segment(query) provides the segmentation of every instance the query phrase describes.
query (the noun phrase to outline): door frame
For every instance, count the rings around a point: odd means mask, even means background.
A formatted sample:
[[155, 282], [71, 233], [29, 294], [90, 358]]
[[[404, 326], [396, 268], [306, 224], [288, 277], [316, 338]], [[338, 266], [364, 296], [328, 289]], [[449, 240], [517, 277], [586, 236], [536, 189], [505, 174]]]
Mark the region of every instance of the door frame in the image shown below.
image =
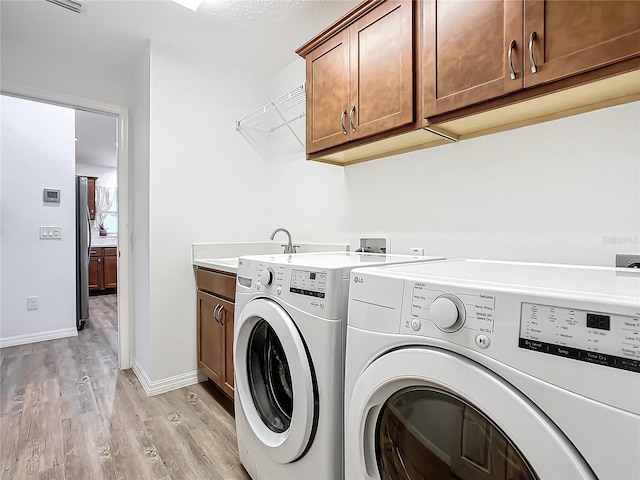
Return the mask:
[[65, 107], [116, 116], [118, 124], [117, 172], [118, 190], [118, 287], [117, 292], [118, 314], [118, 365], [121, 370], [132, 368], [132, 309], [132, 276], [130, 258], [130, 238], [129, 229], [131, 214], [130, 196], [129, 149], [129, 111], [126, 107], [77, 96], [52, 91], [35, 87], [3, 81], [0, 90], [1, 94]]

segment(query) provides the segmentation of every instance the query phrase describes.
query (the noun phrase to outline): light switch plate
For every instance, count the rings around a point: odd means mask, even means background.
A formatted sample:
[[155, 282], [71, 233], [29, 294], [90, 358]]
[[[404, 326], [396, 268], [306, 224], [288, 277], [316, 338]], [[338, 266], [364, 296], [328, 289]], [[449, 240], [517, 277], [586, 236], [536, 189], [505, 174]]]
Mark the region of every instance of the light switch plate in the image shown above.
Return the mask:
[[58, 226], [40, 226], [40, 239], [61, 239], [62, 233], [62, 227]]

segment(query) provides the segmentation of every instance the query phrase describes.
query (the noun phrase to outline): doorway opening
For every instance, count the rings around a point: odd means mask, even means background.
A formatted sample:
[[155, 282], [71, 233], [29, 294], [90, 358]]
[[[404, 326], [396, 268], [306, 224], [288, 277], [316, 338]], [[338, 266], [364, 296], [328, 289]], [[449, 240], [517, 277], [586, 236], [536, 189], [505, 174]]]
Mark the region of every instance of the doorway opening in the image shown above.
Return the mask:
[[[100, 224], [106, 233], [104, 240], [114, 242], [115, 246], [109, 245], [102, 248], [110, 248], [108, 261], [117, 273], [110, 270], [107, 279], [113, 290], [105, 292], [114, 295], [111, 299], [103, 298], [99, 308], [116, 308], [116, 315], [108, 315], [102, 320], [112, 322], [117, 318], [117, 344], [118, 368], [123, 369], [131, 368], [132, 362], [131, 352], [132, 330], [130, 310], [131, 286], [129, 224], [130, 213], [129, 194], [128, 127], [128, 109], [125, 107], [26, 86], [4, 83], [0, 94], [73, 109], [78, 117], [86, 124], [88, 120], [107, 120], [112, 122], [116, 140], [112, 148], [115, 158], [115, 164], [109, 172], [111, 176], [106, 175], [107, 170], [103, 170], [102, 179], [96, 186], [102, 191], [100, 198], [96, 195], [95, 200], [103, 203], [97, 205], [92, 226], [93, 238], [101, 239], [100, 232]], [[76, 174], [88, 175], [86, 159], [78, 158], [81, 167], [76, 166]], [[99, 264], [104, 264], [105, 251], [103, 249], [101, 258]], [[105, 278], [103, 268], [102, 277], [103, 287]], [[77, 137], [77, 143], [82, 142], [81, 138]]]

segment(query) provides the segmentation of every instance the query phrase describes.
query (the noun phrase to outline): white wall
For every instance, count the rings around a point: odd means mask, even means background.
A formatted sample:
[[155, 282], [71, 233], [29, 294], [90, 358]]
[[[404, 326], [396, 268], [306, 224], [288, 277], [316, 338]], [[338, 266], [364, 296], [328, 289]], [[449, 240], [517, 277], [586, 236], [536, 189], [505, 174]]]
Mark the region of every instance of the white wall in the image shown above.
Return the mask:
[[[489, 136], [349, 166], [344, 168], [348, 225], [347, 236], [352, 246], [358, 246], [359, 234], [386, 233], [391, 236], [391, 252], [408, 253], [409, 247], [425, 247], [425, 253], [456, 257], [506, 259], [614, 266], [615, 253], [640, 252], [640, 103], [636, 102]], [[299, 58], [279, 74], [280, 81], [294, 86], [305, 80], [304, 61]], [[290, 161], [302, 165], [305, 156], [300, 154]], [[333, 232], [343, 232], [337, 225]]]
[[90, 176], [97, 177], [96, 184], [101, 186], [112, 187], [117, 187], [117, 169], [114, 167], [108, 167], [96, 165], [80, 163], [75, 163], [75, 174], [81, 176]]
[[357, 232], [389, 232], [393, 251], [406, 254], [411, 246], [425, 247], [426, 252], [452, 257], [485, 258], [614, 266], [616, 253], [640, 251], [640, 103], [633, 103], [459, 143], [352, 166], [345, 168], [351, 199], [352, 242], [357, 240]]
[[[2, 96], [0, 108], [2, 112], [1, 216], [2, 245], [1, 340], [3, 344], [18, 336], [26, 336], [66, 329], [66, 335], [75, 334], [75, 280], [75, 191], [74, 174], [75, 152], [75, 110], [10, 97]], [[62, 228], [62, 238], [58, 240], [39, 240], [39, 226], [58, 226]], [[47, 204], [43, 202], [43, 188], [59, 189], [61, 193], [61, 204]], [[39, 296], [39, 310], [27, 311], [27, 296]]]
[[246, 72], [214, 65], [204, 59], [191, 59], [162, 45], [151, 42], [150, 192], [149, 197], [150, 231], [150, 314], [152, 346], [152, 368], [146, 373], [154, 380], [196, 370], [196, 286], [190, 260], [190, 246], [195, 242], [267, 240], [272, 231], [279, 226], [290, 228], [296, 241], [333, 239], [337, 221], [343, 216], [343, 170], [315, 163], [297, 162], [302, 150], [298, 145], [293, 156], [288, 151], [292, 144], [287, 143], [282, 156], [270, 157], [269, 144], [253, 145], [235, 130], [235, 121], [262, 106], [273, 97], [267, 80]]
[[130, 111], [131, 119], [131, 128], [135, 135], [131, 144], [132, 155], [129, 164], [129, 173], [131, 189], [130, 200], [132, 204], [131, 225], [130, 229], [131, 239], [131, 263], [132, 281], [133, 337], [132, 342], [133, 350], [132, 355], [146, 373], [152, 371], [151, 356], [151, 340], [149, 274], [149, 177], [150, 117], [150, 46], [149, 44], [141, 57], [133, 76], [134, 102]]
[[89, 54], [81, 58], [61, 48], [57, 48], [54, 40], [49, 44], [34, 45], [20, 44], [3, 39], [1, 45], [1, 67], [0, 71], [2, 82], [9, 82], [25, 86], [30, 86], [51, 91], [90, 99], [127, 107], [132, 101], [130, 73], [116, 68], [102, 58]]

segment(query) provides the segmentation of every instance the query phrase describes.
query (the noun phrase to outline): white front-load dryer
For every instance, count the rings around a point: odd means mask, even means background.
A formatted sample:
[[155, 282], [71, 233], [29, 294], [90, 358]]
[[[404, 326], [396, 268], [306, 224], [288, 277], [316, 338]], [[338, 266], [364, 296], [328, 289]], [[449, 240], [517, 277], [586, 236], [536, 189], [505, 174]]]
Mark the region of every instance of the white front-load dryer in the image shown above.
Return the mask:
[[462, 260], [352, 271], [359, 279], [350, 290], [346, 353], [345, 396], [345, 475], [346, 479], [519, 479], [564, 480], [571, 479], [632, 480], [640, 477], [640, 272], [624, 269]]
[[249, 256], [240, 258], [237, 273], [236, 306], [234, 320], [235, 417], [240, 460], [253, 479], [340, 479], [343, 475], [343, 402], [344, 352], [349, 276], [352, 268], [404, 262], [414, 262], [442, 258], [338, 252], [331, 253]]

